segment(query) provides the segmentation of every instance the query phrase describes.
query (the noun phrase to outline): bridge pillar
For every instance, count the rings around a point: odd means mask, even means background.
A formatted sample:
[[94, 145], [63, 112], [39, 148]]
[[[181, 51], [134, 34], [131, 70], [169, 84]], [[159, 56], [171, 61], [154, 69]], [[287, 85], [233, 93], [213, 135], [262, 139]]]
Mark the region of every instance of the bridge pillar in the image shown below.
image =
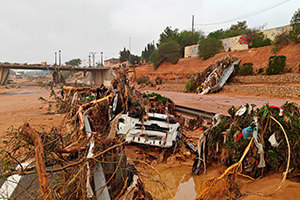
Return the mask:
[[113, 74], [113, 70], [114, 69], [110, 68], [107, 70], [103, 71], [103, 73], [97, 77], [101, 76], [102, 82], [104, 85], [108, 87], [109, 85], [110, 87], [110, 83], [113, 78], [115, 78]]
[[93, 85], [100, 86], [102, 84], [106, 85], [104, 86], [109, 86], [110, 84], [110, 82], [113, 78], [112, 69], [108, 69], [106, 70], [96, 71], [92, 71], [90, 74], [90, 75], [89, 79], [91, 84]]
[[110, 81], [114, 78], [112, 73], [112, 69], [108, 69], [104, 70], [92, 71], [88, 72], [88, 73], [87, 77], [83, 79], [77, 81], [80, 83], [84, 83], [88, 85], [100, 86], [102, 84], [106, 85], [104, 86], [108, 86], [110, 85]]
[[10, 69], [5, 67], [5, 68], [1, 66], [0, 67], [0, 85], [4, 85], [7, 84], [9, 75]]

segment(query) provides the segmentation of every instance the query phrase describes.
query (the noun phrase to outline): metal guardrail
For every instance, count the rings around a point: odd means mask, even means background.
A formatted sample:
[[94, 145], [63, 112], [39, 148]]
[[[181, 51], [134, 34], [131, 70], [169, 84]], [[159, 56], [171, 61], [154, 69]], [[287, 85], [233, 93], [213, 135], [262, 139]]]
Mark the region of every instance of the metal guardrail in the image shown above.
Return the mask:
[[178, 105], [175, 105], [175, 110], [181, 112], [193, 115], [197, 115], [197, 116], [199, 115], [204, 118], [212, 119], [216, 113], [211, 112], [207, 112], [202, 110], [192, 108]]

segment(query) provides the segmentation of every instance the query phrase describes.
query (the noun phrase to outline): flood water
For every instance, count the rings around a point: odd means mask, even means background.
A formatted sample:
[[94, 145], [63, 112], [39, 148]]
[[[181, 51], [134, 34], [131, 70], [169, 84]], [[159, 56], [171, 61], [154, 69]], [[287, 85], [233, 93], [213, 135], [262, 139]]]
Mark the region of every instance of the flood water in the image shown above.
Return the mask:
[[15, 92], [9, 92], [9, 89], [8, 92], [7, 92], [1, 94], [0, 92], [0, 96], [6, 96], [21, 95], [36, 94], [44, 92], [44, 91], [41, 87], [37, 86], [21, 86], [19, 91]]
[[[165, 199], [186, 200], [190, 200], [196, 198], [200, 188], [204, 181], [212, 177], [217, 176], [222, 172], [222, 168], [209, 168], [206, 173], [207, 174], [203, 174], [196, 176], [191, 174], [192, 170], [192, 166], [171, 167], [161, 166], [155, 166], [165, 181], [170, 190], [162, 188], [162, 186], [152, 181], [145, 181], [145, 185], [147, 190], [153, 195], [155, 199]], [[160, 179], [156, 172], [153, 172], [153, 178]]]

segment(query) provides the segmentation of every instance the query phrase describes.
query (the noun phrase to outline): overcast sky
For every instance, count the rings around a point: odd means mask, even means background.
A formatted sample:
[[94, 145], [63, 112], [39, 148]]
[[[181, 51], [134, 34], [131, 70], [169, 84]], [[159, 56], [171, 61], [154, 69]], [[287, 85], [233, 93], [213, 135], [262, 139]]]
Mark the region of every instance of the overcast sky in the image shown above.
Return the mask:
[[[131, 42], [131, 52], [136, 55], [140, 55], [146, 44], [159, 39], [159, 34], [168, 26], [181, 30], [191, 30], [193, 14], [195, 18], [195, 30], [203, 30], [206, 34], [210, 32], [221, 28], [225, 29], [239, 21], [246, 20], [249, 27], [257, 27], [267, 23], [267, 29], [289, 24], [291, 17], [300, 6], [300, 0], [219, 0], [103, 0], [0, 0], [0, 62], [39, 63], [43, 61], [54, 63], [54, 53], [61, 49], [63, 62], [76, 58], [87, 59], [89, 52], [98, 52], [95, 59], [100, 61], [100, 51], [104, 53], [104, 59], [119, 57], [119, 51], [129, 47]], [[211, 24], [226, 21], [231, 22], [206, 26], [199, 24]]]

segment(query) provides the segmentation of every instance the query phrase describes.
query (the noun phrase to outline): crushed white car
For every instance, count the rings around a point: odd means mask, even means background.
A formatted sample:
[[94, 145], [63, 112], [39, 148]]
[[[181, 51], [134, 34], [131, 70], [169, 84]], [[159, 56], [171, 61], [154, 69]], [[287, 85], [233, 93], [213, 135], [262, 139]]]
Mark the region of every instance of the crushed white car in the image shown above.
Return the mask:
[[175, 119], [165, 114], [152, 113], [148, 113], [149, 119], [145, 121], [143, 125], [138, 117], [129, 116], [129, 114], [122, 114], [119, 119], [117, 130], [117, 134], [122, 137], [125, 137], [125, 141], [129, 143], [133, 142], [136, 143], [148, 145], [152, 146], [156, 146], [168, 148], [173, 146], [173, 142], [175, 142], [179, 131], [180, 125]]

